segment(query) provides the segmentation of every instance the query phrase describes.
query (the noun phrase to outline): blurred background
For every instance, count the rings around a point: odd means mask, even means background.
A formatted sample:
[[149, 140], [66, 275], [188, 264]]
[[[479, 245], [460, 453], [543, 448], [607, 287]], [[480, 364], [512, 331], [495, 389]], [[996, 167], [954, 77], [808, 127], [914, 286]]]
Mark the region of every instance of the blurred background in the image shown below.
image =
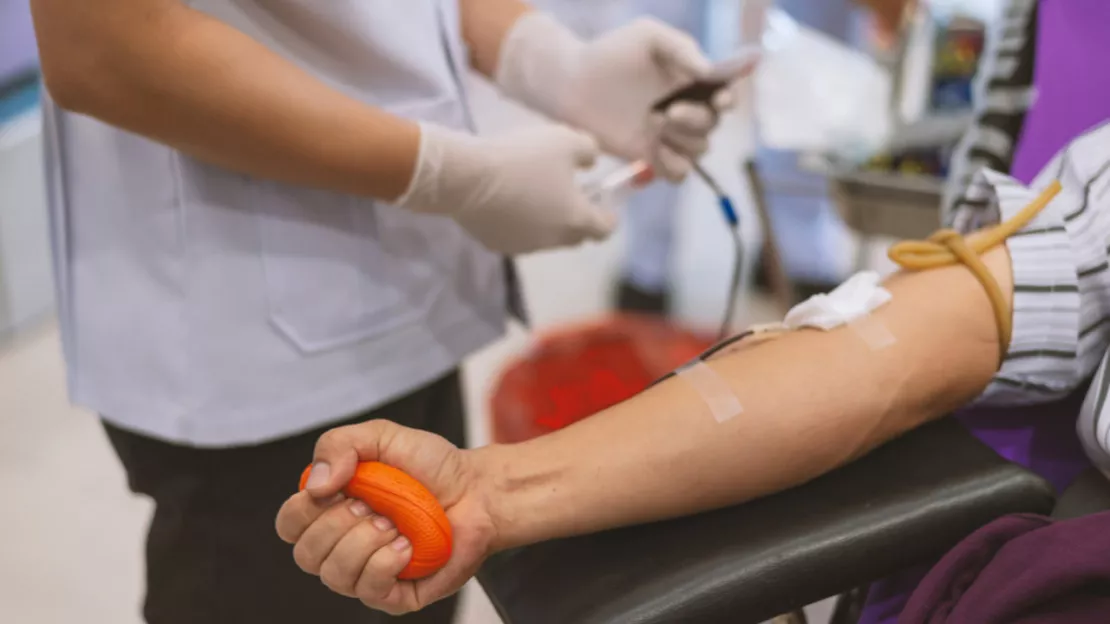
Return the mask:
[[[651, 14], [689, 29], [716, 58], [724, 58], [744, 44], [763, 42], [767, 55], [756, 76], [738, 86], [741, 106], [726, 119], [704, 164], [736, 200], [741, 210], [741, 277], [733, 326], [778, 319], [799, 298], [831, 288], [859, 268], [890, 271], [883, 254], [890, 239], [928, 235], [938, 224], [941, 192], [951, 150], [970, 119], [973, 76], [988, 33], [996, 22], [1000, 1], [938, 0], [910, 8], [895, 28], [883, 27], [871, 12], [845, 0], [543, 0], [536, 3], [560, 15], [585, 35], [596, 34], [641, 14]], [[137, 624], [142, 590], [142, 540], [151, 505], [128, 492], [122, 471], [93, 415], [68, 406], [58, 335], [53, 320], [53, 289], [39, 112], [40, 85], [28, 0], [0, 0], [0, 486], [6, 512], [0, 515], [0, 622]], [[627, 328], [613, 312], [634, 312], [675, 331], [674, 341], [711, 339], [727, 306], [736, 253], [708, 187], [693, 179], [680, 187], [650, 187], [623, 207], [624, 227], [610, 242], [522, 258], [520, 268], [534, 332], [513, 325], [507, 337], [471, 358], [465, 366], [472, 441], [480, 446], [494, 438], [533, 435], [583, 416], [620, 396], [607, 396], [569, 408], [556, 424], [541, 422], [536, 412], [506, 407], [529, 397], [507, 372], [534, 359], [543, 340], [577, 341], [587, 348], [592, 335], [582, 327]], [[471, 91], [482, 132], [493, 133], [537, 121], [475, 77]], [[473, 586], [466, 591], [465, 624], [492, 624], [500, 620]], [[827, 607], [817, 606], [810, 621], [820, 622]]]

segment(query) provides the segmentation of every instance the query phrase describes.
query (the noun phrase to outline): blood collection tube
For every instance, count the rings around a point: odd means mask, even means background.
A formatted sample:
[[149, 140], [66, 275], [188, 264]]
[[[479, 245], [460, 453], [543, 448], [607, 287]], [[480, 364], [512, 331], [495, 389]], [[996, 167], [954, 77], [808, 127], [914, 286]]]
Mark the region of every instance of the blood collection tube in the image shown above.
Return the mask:
[[583, 189], [592, 202], [607, 208], [616, 208], [627, 200], [632, 194], [650, 184], [655, 178], [655, 173], [651, 166], [645, 161], [636, 161], [620, 168], [604, 176], [600, 180], [587, 184]]

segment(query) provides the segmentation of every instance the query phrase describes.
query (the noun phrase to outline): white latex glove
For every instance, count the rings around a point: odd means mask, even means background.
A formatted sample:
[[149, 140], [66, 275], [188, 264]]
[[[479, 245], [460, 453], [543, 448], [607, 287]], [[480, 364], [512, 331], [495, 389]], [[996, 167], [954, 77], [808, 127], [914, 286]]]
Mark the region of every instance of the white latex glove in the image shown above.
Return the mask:
[[592, 166], [600, 152], [596, 142], [589, 136], [565, 127], [553, 125], [529, 129], [502, 137], [483, 138], [421, 123], [421, 145], [418, 166], [408, 189], [395, 203], [412, 211], [450, 216], [488, 249], [510, 255], [566, 246], [607, 237], [617, 224], [614, 215], [589, 201], [574, 179], [578, 170]]
[[712, 65], [691, 36], [653, 19], [644, 18], [587, 43], [550, 16], [539, 12], [525, 15], [512, 27], [503, 44], [496, 77], [497, 84], [508, 96], [552, 118], [581, 129], [597, 137], [606, 151], [629, 160], [647, 159], [659, 173], [672, 180], [681, 180], [690, 170], [689, 159], [696, 159], [708, 150], [708, 136], [716, 126], [720, 111], [732, 105], [731, 91], [724, 89], [711, 105], [677, 103], [663, 113], [652, 113], [652, 105], [677, 88], [708, 75]]

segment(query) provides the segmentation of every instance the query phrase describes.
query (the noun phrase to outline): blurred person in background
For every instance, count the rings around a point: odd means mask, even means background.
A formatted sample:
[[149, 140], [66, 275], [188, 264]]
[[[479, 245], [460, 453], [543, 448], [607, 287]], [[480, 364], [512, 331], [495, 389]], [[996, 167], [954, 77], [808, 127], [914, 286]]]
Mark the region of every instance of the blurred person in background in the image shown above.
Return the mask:
[[[669, 284], [671, 277], [676, 221], [674, 212], [679, 208], [682, 198], [682, 187], [660, 179], [632, 197], [625, 208], [624, 222], [627, 234], [620, 278], [617, 286], [616, 307], [622, 311], [665, 315], [671, 312], [671, 290]], [[670, 0], [632, 0], [632, 8], [635, 13], [654, 17], [686, 32], [695, 38], [706, 48], [706, 24], [708, 17], [709, 0], [688, 0], [681, 2]]]
[[[616, 307], [622, 311], [652, 314], [667, 314], [670, 309], [670, 292], [669, 283], [674, 241], [675, 212], [680, 206], [682, 187], [664, 180], [658, 180], [632, 196], [622, 209], [626, 238], [616, 296]], [[550, 11], [587, 39], [598, 37], [641, 16], [650, 16], [690, 34], [705, 47], [705, 30], [710, 0], [536, 0], [536, 5]]]
[[[671, 310], [670, 284], [676, 221], [674, 213], [680, 206], [683, 189], [679, 186], [661, 179], [630, 198], [625, 210], [624, 221], [627, 233], [620, 280], [617, 286], [616, 305], [619, 310], [651, 314], [668, 314]], [[654, 17], [686, 32], [695, 38], [706, 48], [706, 23], [708, 16], [709, 0], [689, 0], [682, 2], [667, 0], [632, 0], [632, 8], [636, 13]]]
[[[516, 308], [507, 256], [608, 237], [616, 220], [579, 190], [575, 175], [605, 151], [626, 159], [647, 158], [668, 179], [681, 180], [720, 113], [698, 104], [649, 118], [652, 102], [710, 70], [710, 64], [691, 37], [657, 22], [638, 21], [587, 43], [551, 17], [517, 0], [289, 0], [228, 2], [223, 0], [32, 0], [45, 84], [44, 118], [59, 315], [71, 400], [99, 414], [135, 492], [152, 497], [156, 506], [147, 541], [145, 619], [152, 624], [195, 624], [384, 622], [389, 618], [334, 594], [298, 572], [272, 529], [273, 518], [323, 430], [342, 423], [389, 418], [464, 445], [464, 415], [458, 368], [463, 358], [502, 335], [507, 309]], [[503, 93], [558, 122], [494, 138], [475, 137], [463, 83], [467, 65], [494, 80]], [[456, 608], [451, 600], [407, 622], [448, 623]]]

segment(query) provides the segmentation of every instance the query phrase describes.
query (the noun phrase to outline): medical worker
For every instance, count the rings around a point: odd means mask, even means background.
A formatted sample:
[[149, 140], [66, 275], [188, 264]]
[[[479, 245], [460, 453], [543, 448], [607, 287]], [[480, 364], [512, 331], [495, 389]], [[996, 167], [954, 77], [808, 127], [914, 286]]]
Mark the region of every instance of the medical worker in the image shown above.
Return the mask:
[[[669, 314], [672, 307], [670, 281], [675, 242], [676, 213], [682, 199], [682, 187], [663, 181], [657, 181], [643, 191], [630, 198], [624, 218], [627, 236], [616, 300], [618, 309], [634, 312], [658, 314]], [[681, 2], [670, 0], [632, 0], [633, 11], [657, 18], [688, 33], [704, 45], [708, 15], [708, 0], [688, 0]]]
[[[45, 118], [60, 322], [72, 401], [100, 414], [134, 491], [153, 497], [155, 510], [147, 542], [146, 621], [156, 624], [383, 622], [386, 618], [332, 592], [299, 572], [273, 531], [273, 515], [295, 484], [323, 429], [379, 417], [429, 430], [462, 445], [464, 424], [457, 368], [464, 357], [501, 336], [512, 292], [505, 257], [607, 237], [615, 220], [580, 193], [574, 177], [604, 150], [626, 158], [648, 157], [667, 178], [680, 180], [702, 152], [717, 115], [708, 106], [676, 105], [664, 115], [648, 114], [654, 100], [708, 70], [709, 64], [691, 37], [654, 21], [639, 21], [589, 43], [519, 0], [86, 0], [32, 0], [48, 97]], [[468, 65], [492, 78], [507, 95], [562, 123], [489, 139], [474, 137], [462, 79]], [[406, 622], [449, 622], [455, 607], [450, 601]]]

